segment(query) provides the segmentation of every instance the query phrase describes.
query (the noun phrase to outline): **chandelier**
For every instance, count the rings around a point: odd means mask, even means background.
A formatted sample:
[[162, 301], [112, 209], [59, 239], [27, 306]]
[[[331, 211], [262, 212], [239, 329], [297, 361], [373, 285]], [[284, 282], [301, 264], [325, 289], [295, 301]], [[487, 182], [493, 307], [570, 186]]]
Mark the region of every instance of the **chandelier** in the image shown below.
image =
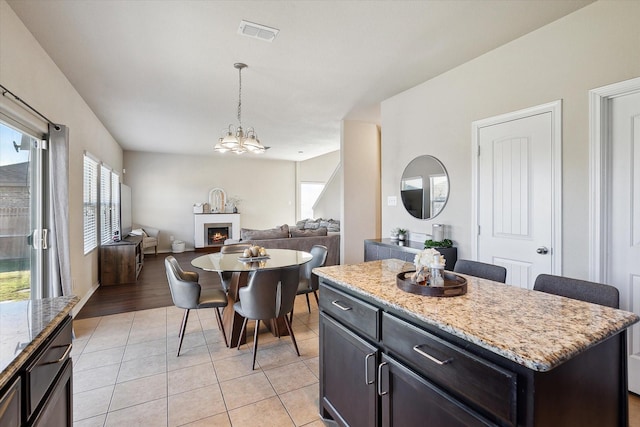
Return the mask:
[[241, 74], [242, 70], [248, 67], [245, 63], [235, 63], [234, 66], [238, 71], [239, 75], [239, 90], [237, 116], [238, 122], [238, 126], [234, 127], [231, 123], [225, 131], [224, 136], [219, 138], [218, 143], [215, 145], [214, 150], [222, 153], [231, 151], [237, 154], [242, 154], [246, 152], [259, 153], [263, 153], [266, 149], [260, 142], [254, 129], [250, 127], [245, 131], [242, 126], [241, 113], [241, 102], [242, 80]]

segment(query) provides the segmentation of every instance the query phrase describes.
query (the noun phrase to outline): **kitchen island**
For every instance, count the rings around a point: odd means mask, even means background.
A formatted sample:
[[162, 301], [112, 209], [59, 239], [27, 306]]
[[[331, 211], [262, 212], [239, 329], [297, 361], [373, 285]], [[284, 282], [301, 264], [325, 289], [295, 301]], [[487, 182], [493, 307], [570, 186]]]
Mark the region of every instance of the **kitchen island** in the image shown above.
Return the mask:
[[72, 363], [69, 356], [72, 345], [71, 340], [71, 310], [79, 300], [76, 296], [69, 296], [34, 300], [0, 303], [0, 425], [16, 426], [27, 425], [42, 426], [47, 425], [72, 426]]
[[610, 426], [627, 426], [626, 329], [639, 320], [638, 316], [628, 312], [467, 276], [468, 286], [466, 295], [447, 298], [434, 298], [407, 293], [396, 287], [396, 274], [413, 269], [412, 264], [391, 259], [351, 265], [324, 267], [313, 270], [321, 279], [320, 304], [320, 410], [322, 417], [351, 425], [391, 425]]

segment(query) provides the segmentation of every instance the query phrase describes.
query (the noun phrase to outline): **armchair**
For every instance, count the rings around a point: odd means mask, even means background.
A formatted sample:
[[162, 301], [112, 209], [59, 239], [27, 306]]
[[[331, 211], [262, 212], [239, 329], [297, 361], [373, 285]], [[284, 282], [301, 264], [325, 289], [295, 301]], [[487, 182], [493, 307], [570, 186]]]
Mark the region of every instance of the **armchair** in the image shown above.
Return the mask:
[[132, 227], [135, 229], [142, 230], [143, 241], [142, 245], [143, 251], [148, 248], [154, 248], [155, 255], [157, 255], [158, 251], [159, 236], [160, 230], [155, 228], [150, 227], [146, 226], [139, 225]]

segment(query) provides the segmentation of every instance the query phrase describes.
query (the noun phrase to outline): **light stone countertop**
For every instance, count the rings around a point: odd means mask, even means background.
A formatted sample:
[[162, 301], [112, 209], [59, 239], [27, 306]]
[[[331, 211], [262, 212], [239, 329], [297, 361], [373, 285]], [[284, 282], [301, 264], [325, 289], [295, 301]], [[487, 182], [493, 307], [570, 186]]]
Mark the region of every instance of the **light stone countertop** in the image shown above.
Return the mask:
[[69, 314], [78, 301], [77, 296], [69, 296], [32, 300], [0, 303], [0, 389], [4, 386], [38, 348], [51, 333]]
[[314, 268], [314, 273], [352, 292], [372, 299], [383, 308], [392, 308], [407, 316], [438, 328], [536, 371], [548, 371], [592, 346], [621, 331], [640, 320], [636, 314], [554, 295], [520, 288], [470, 276], [460, 275], [467, 279], [468, 286], [466, 295], [454, 297], [431, 297], [412, 294], [400, 290], [396, 284], [396, 276], [399, 272], [413, 270], [413, 265], [396, 259], [388, 259], [357, 264]]

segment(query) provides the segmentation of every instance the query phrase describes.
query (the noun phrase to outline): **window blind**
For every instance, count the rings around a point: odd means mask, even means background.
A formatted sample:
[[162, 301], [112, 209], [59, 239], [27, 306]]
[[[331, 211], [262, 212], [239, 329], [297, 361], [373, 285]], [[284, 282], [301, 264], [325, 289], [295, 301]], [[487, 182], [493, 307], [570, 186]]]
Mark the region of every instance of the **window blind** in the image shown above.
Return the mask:
[[100, 242], [103, 244], [110, 242], [112, 238], [111, 200], [111, 170], [104, 165], [101, 165], [100, 170], [100, 210], [101, 214], [100, 229]]
[[98, 162], [85, 153], [84, 158], [83, 193], [84, 239], [84, 255], [97, 247], [97, 231], [98, 175]]
[[[112, 208], [112, 232], [115, 232], [117, 230], [121, 232], [121, 225], [120, 214], [121, 210], [120, 203], [120, 186], [119, 175], [112, 171], [111, 174], [111, 192], [112, 198], [111, 202]], [[121, 238], [124, 236], [120, 236]]]

